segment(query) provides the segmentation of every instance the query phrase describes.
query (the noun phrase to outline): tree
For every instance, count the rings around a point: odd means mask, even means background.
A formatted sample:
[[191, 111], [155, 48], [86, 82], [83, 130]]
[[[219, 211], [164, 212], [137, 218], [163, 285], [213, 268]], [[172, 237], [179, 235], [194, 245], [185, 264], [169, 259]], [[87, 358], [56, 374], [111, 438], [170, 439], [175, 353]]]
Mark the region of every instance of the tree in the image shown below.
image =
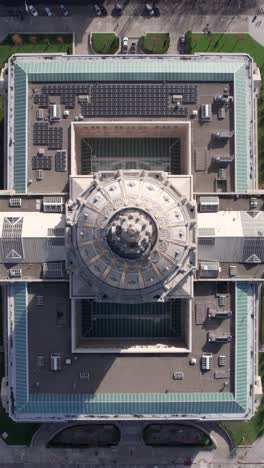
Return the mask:
[[16, 34], [12, 36], [12, 40], [13, 44], [17, 46], [22, 44], [23, 41], [21, 35]]
[[29, 36], [29, 42], [32, 44], [36, 44], [37, 42], [37, 37], [35, 36]]
[[57, 41], [59, 44], [63, 44], [64, 42], [63, 37], [62, 36], [58, 36], [57, 39]]

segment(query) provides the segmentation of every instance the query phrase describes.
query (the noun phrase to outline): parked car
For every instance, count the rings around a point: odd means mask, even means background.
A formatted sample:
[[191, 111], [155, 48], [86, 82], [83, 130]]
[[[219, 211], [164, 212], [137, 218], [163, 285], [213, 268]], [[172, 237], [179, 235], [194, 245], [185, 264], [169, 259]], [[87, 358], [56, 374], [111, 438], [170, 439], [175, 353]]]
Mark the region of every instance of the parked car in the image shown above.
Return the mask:
[[186, 52], [186, 43], [185, 34], [182, 34], [179, 39], [179, 50], [180, 54], [185, 54]]
[[106, 9], [102, 4], [100, 7], [102, 17], [103, 16], [107, 16], [108, 13]]
[[158, 5], [154, 4], [153, 7], [154, 15], [157, 17], [161, 16], [160, 15], [160, 9]]
[[128, 51], [128, 38], [126, 37], [124, 37], [122, 41], [122, 51], [123, 53], [127, 53]]
[[150, 16], [154, 16], [154, 11], [152, 7], [152, 6], [148, 3], [145, 4], [145, 9], [146, 13]]
[[31, 5], [28, 6], [28, 11], [29, 11], [31, 15], [36, 16], [34, 17], [38, 16], [38, 12], [35, 7], [31, 4]]
[[115, 3], [114, 6], [112, 14], [116, 16], [121, 16], [123, 11], [123, 10], [120, 4], [119, 3]]
[[134, 41], [131, 45], [131, 49], [130, 50], [131, 54], [135, 54], [137, 50], [136, 44]]
[[64, 4], [60, 4], [60, 8], [62, 15], [66, 17], [69, 16], [69, 11], [65, 8]]
[[50, 16], [48, 17], [52, 16], [52, 12], [49, 7], [45, 7], [44, 9], [47, 16]]
[[96, 16], [101, 16], [102, 14], [101, 9], [98, 4], [95, 3], [93, 6], [95, 11]]

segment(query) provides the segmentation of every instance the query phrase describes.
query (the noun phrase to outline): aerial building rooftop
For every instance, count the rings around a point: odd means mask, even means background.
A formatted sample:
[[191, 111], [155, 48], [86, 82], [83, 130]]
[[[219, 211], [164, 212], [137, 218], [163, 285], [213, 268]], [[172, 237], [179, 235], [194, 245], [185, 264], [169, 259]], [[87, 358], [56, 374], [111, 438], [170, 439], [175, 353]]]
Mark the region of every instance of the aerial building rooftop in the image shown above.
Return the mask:
[[0, 192], [0, 271], [5, 319], [6, 376], [2, 384], [2, 402], [14, 420], [71, 420], [103, 417], [137, 418], [244, 419], [252, 417], [260, 392], [256, 355], [260, 289], [264, 276], [264, 192], [258, 189], [258, 161], [256, 137], [256, 102], [259, 86], [255, 65], [247, 55], [210, 55], [147, 57], [71, 56], [55, 55], [11, 56], [3, 74], [3, 92], [6, 104], [5, 190]]

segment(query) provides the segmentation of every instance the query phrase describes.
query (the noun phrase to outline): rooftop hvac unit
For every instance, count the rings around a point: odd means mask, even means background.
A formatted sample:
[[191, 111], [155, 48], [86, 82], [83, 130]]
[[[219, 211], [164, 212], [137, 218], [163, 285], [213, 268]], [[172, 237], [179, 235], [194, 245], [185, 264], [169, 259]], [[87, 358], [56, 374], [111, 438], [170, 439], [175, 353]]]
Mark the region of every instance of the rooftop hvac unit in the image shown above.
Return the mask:
[[79, 103], [88, 104], [90, 101], [90, 95], [79, 95], [78, 98]]
[[212, 353], [203, 353], [201, 357], [201, 366], [202, 370], [207, 370], [207, 371], [212, 369]]
[[46, 212], [57, 212], [59, 213], [63, 211], [63, 197], [59, 196], [44, 196], [43, 199], [43, 211]]
[[42, 367], [45, 366], [45, 360], [44, 356], [37, 356], [37, 365], [38, 367]]
[[225, 107], [219, 107], [217, 114], [218, 115], [218, 119], [224, 119], [225, 117], [225, 112], [226, 114]]
[[177, 371], [173, 373], [173, 379], [176, 380], [183, 380], [184, 378], [184, 373], [181, 371]]
[[216, 335], [212, 334], [208, 334], [208, 342], [211, 343], [230, 343], [232, 339], [232, 336], [228, 334]]
[[42, 169], [38, 169], [37, 171], [36, 169], [36, 180], [39, 181], [43, 180], [44, 176], [44, 173]]
[[47, 278], [51, 279], [60, 278], [64, 278], [64, 263], [62, 262], [48, 262], [42, 264], [42, 271], [43, 277], [47, 279]]
[[13, 278], [20, 278], [22, 275], [22, 269], [18, 268], [11, 268], [9, 271], [9, 276]]
[[200, 110], [200, 116], [201, 120], [206, 121], [211, 120], [212, 114], [211, 104], [202, 104]]
[[230, 265], [229, 270], [229, 276], [233, 277], [237, 275], [237, 269], [236, 265]]
[[213, 156], [213, 160], [217, 163], [222, 164], [227, 164], [231, 163], [234, 159], [234, 155], [219, 155], [214, 157]]
[[83, 380], [89, 380], [90, 376], [89, 372], [80, 372], [80, 379]]
[[172, 102], [175, 103], [182, 102], [183, 96], [181, 95], [175, 94], [173, 95], [172, 96]]
[[51, 370], [54, 371], [60, 371], [62, 367], [61, 364], [61, 355], [58, 353], [54, 353], [50, 355], [51, 363]]
[[60, 120], [61, 116], [61, 110], [59, 105], [55, 104], [51, 104], [49, 108], [49, 118], [51, 122], [58, 121]]
[[219, 294], [218, 297], [218, 302], [219, 306], [225, 306], [226, 304], [226, 295], [222, 294]]
[[214, 319], [227, 319], [231, 317], [232, 315], [232, 311], [228, 310], [215, 310], [211, 308], [208, 308], [208, 318]]
[[218, 358], [218, 363], [219, 367], [222, 367], [226, 365], [226, 356], [224, 355], [219, 355]]
[[229, 100], [229, 97], [228, 92], [221, 95], [215, 95], [213, 99], [214, 101], [219, 103], [228, 104]]
[[250, 200], [250, 209], [257, 209], [258, 207], [258, 199], [255, 197], [251, 197]]
[[40, 295], [37, 295], [36, 298], [36, 302], [37, 306], [43, 306], [44, 304], [44, 296]]
[[200, 270], [199, 275], [200, 273], [200, 278], [217, 278], [221, 269], [219, 265], [219, 262], [215, 262], [205, 261], [204, 262], [200, 262]]
[[204, 196], [200, 196], [200, 200], [199, 198], [200, 204], [200, 212], [218, 212], [219, 208], [219, 197], [215, 196], [207, 196], [209, 197]]
[[218, 178], [221, 179], [226, 179], [225, 169], [223, 168], [219, 168], [218, 173]]
[[225, 130], [220, 130], [220, 131], [213, 133], [214, 137], [218, 139], [229, 139], [233, 136], [234, 132], [233, 131]]
[[36, 112], [36, 119], [39, 120], [43, 120], [44, 118], [44, 110], [42, 109], [37, 109]]
[[17, 207], [15, 208], [21, 207], [22, 203], [22, 199], [20, 198], [10, 198], [9, 201], [9, 206], [12, 207]]

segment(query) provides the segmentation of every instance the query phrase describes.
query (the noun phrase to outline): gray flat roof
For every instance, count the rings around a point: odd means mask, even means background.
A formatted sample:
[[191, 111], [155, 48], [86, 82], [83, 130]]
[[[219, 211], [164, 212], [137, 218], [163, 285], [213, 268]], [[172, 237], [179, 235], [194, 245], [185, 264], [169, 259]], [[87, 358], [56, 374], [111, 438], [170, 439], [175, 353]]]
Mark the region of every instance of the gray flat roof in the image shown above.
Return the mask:
[[[200, 283], [195, 285], [195, 296], [192, 315], [192, 336], [193, 348], [191, 354], [179, 355], [140, 355], [72, 354], [71, 349], [70, 302], [68, 298], [68, 284], [30, 283], [28, 287], [28, 329], [29, 383], [30, 393], [70, 393], [74, 390], [78, 393], [161, 393], [166, 391], [171, 392], [228, 392], [234, 390], [234, 342], [220, 345], [214, 345], [207, 342], [208, 332], [219, 334], [234, 334], [234, 318], [225, 320], [215, 320], [207, 318], [207, 307], [219, 309], [215, 283]], [[202, 352], [209, 352], [213, 354], [213, 369], [205, 373], [201, 372], [200, 361]], [[50, 368], [50, 353], [60, 353], [62, 357], [63, 367], [61, 372], [53, 372]], [[226, 297], [226, 309], [231, 308], [234, 312], [234, 289], [232, 284]], [[173, 380], [173, 374], [176, 370], [185, 373], [182, 381]], [[218, 360], [220, 355], [226, 356], [226, 363], [224, 367], [219, 367]], [[44, 306], [36, 306], [36, 299], [39, 295], [44, 297]], [[90, 377], [89, 381], [80, 379], [80, 372], [89, 372]], [[38, 356], [44, 357], [46, 364], [40, 368], [37, 363]], [[214, 374], [219, 371], [224, 371], [225, 378], [216, 379]], [[198, 363], [194, 366], [190, 365], [190, 358], [196, 358]], [[101, 346], [108, 345], [108, 340], [101, 338]], [[72, 364], [65, 364], [66, 359], [70, 359]], [[200, 311], [197, 315], [197, 305], [200, 305]], [[144, 337], [137, 342], [144, 343]]]

